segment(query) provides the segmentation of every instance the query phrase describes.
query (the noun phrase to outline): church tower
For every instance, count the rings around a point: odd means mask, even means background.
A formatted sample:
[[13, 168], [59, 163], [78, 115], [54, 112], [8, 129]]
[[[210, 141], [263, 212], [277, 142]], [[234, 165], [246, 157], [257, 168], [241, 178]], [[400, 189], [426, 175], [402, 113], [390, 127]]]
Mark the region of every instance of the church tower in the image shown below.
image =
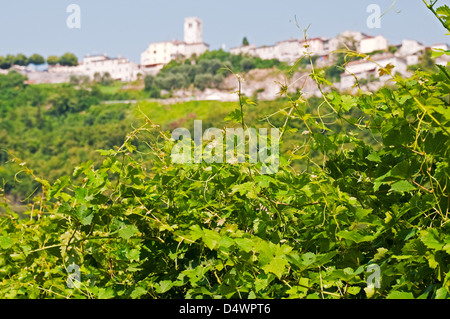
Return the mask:
[[189, 18], [185, 18], [184, 25], [184, 42], [188, 44], [201, 43], [203, 42], [202, 37], [202, 24], [201, 20], [195, 17], [187, 17]]

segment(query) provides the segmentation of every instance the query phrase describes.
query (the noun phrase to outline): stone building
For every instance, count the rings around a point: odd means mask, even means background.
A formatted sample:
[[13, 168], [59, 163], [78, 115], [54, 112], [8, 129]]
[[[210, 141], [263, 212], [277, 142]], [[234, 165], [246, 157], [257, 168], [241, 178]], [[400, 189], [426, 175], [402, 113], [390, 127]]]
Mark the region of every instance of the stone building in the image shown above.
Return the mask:
[[186, 57], [188, 58], [193, 55], [200, 55], [209, 49], [209, 45], [203, 42], [202, 35], [202, 21], [195, 17], [186, 17], [184, 23], [184, 41], [176, 40], [150, 43], [148, 47], [141, 55], [141, 65], [146, 73], [156, 72], [171, 61], [180, 57]]

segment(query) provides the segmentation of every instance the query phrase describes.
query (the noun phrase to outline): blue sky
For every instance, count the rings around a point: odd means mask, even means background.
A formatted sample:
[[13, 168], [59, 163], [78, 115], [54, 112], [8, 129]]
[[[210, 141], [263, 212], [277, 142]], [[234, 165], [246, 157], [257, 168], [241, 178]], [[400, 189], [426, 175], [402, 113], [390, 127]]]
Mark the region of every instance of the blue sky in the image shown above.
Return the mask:
[[[450, 37], [446, 36], [443, 28], [426, 8], [422, 0], [234, 0], [222, 1], [202, 0], [70, 0], [15, 0], [1, 3], [0, 12], [0, 55], [23, 53], [27, 55], [39, 53], [46, 57], [52, 54], [60, 55], [66, 52], [73, 52], [81, 59], [87, 54], [106, 54], [113, 56], [121, 55], [139, 63], [140, 53], [145, 50], [149, 42], [177, 39], [183, 40], [183, 22], [185, 16], [196, 16], [203, 20], [203, 40], [210, 45], [210, 49], [218, 49], [224, 44], [227, 49], [240, 44], [244, 35], [255, 45], [269, 45], [281, 40], [302, 37], [302, 33], [294, 23], [295, 16], [302, 28], [310, 26], [308, 33], [310, 37], [320, 36], [333, 37], [345, 30], [358, 30], [371, 35], [383, 34], [392, 44], [399, 44], [403, 38], [414, 39], [428, 45], [445, 42], [450, 44]], [[369, 15], [366, 11], [368, 4], [378, 4], [384, 13], [395, 1], [395, 6], [382, 17], [380, 29], [369, 29], [365, 23]], [[66, 11], [67, 6], [72, 3], [81, 6], [81, 29], [68, 29], [65, 21], [69, 15]], [[450, 0], [439, 0], [438, 4], [450, 4]]]

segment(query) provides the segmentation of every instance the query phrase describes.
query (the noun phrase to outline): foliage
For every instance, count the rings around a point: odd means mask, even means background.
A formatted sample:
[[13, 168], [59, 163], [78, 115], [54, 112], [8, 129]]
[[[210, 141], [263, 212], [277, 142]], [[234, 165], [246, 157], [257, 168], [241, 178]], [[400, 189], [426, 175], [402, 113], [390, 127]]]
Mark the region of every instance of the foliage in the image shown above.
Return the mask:
[[420, 56], [419, 63], [417, 64], [408, 66], [408, 70], [413, 71], [420, 70], [430, 72], [434, 72], [436, 71], [436, 67], [432, 58], [432, 52], [431, 50], [427, 50]]
[[28, 58], [23, 54], [17, 54], [14, 59], [13, 64], [21, 66], [26, 66], [28, 63]]
[[45, 59], [40, 55], [38, 54], [34, 54], [29, 57], [29, 63], [31, 63], [37, 65], [41, 65], [45, 63]]
[[47, 60], [47, 64], [52, 66], [58, 64], [59, 62], [59, 57], [54, 55], [50, 55], [52, 56], [48, 56], [46, 62]]
[[[76, 166], [71, 175], [61, 177], [53, 183], [35, 176], [27, 164], [20, 161], [21, 169], [41, 184], [43, 191], [33, 202], [26, 214], [27, 218], [21, 218], [9, 208], [2, 188], [0, 194], [5, 212], [0, 222], [0, 298], [236, 298], [400, 298], [439, 299], [450, 298], [450, 237], [449, 233], [450, 133], [449, 91], [450, 79], [447, 69], [443, 67], [432, 73], [417, 70], [410, 79], [392, 75], [390, 67], [381, 69], [397, 83], [394, 88], [382, 88], [375, 93], [361, 92], [353, 96], [332, 91], [323, 95], [322, 101], [304, 99], [301, 93], [290, 97], [285, 86], [279, 87], [287, 106], [263, 119], [281, 130], [281, 144], [296, 131], [295, 123], [302, 122], [304, 130], [298, 146], [281, 155], [279, 170], [273, 174], [261, 174], [261, 163], [211, 163], [173, 164], [171, 151], [177, 142], [148, 116], [141, 113], [142, 124], [126, 136], [122, 146], [99, 151], [103, 161], [99, 164], [88, 162]], [[246, 127], [253, 124], [246, 115], [255, 102], [244, 98], [238, 88], [238, 104], [228, 117], [227, 127]], [[372, 264], [380, 268], [380, 288], [368, 284]], [[310, 75], [322, 92], [329, 82], [312, 67]], [[294, 160], [302, 160], [306, 166], [300, 170], [293, 168]], [[80, 281], [74, 280], [70, 269], [79, 269]], [[316, 102], [320, 103], [315, 113], [306, 111]], [[365, 133], [373, 137], [373, 143], [365, 143]], [[321, 161], [314, 160], [316, 153], [321, 154]], [[339, 130], [345, 124], [350, 130]], [[285, 120], [276, 119], [281, 114]]]
[[266, 60], [256, 57], [251, 57], [231, 54], [222, 50], [216, 50], [212, 51], [208, 51], [197, 57], [194, 56], [188, 59], [173, 60], [169, 63], [155, 76], [147, 75], [144, 80], [145, 82], [145, 89], [153, 97], [159, 97], [161, 89], [169, 91], [178, 89], [187, 88], [191, 86], [203, 90], [206, 88], [219, 88], [223, 82], [227, 73], [226, 67], [233, 69], [236, 72], [247, 72], [253, 69], [266, 69], [275, 67], [281, 70], [288, 70], [290, 66], [275, 59], [270, 60]]
[[78, 65], [78, 59], [74, 54], [70, 53], [65, 53], [60, 57], [58, 61], [60, 65], [65, 66], [74, 66]]

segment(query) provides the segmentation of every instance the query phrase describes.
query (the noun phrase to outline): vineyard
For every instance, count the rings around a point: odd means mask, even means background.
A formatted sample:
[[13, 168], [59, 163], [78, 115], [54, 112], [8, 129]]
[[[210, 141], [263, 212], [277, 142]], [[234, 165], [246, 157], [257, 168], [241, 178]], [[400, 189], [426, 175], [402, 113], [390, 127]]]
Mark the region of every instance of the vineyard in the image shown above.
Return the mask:
[[[323, 93], [321, 99], [289, 93], [289, 86], [296, 78], [279, 84], [280, 98], [272, 110], [264, 103], [242, 96], [240, 89], [246, 83], [236, 73], [236, 102], [207, 107], [220, 115], [227, 110], [228, 116], [212, 118], [204, 125], [248, 128], [255, 127], [277, 128], [281, 131], [279, 168], [274, 174], [263, 174], [260, 163], [172, 163], [171, 152], [177, 143], [152, 115], [152, 103], [135, 109], [140, 124], [115, 146], [95, 152], [96, 161], [88, 161], [73, 168], [70, 174], [58, 177], [51, 181], [35, 173], [27, 160], [8, 153], [9, 166], [19, 180], [28, 176], [41, 187], [32, 196], [26, 210], [19, 214], [11, 208], [4, 186], [0, 193], [0, 298], [73, 298], [176, 299], [204, 298], [261, 299], [281, 298], [334, 299], [398, 298], [441, 299], [450, 298], [450, 72], [448, 67], [436, 65], [433, 72], [418, 69], [408, 79], [394, 74], [391, 66], [381, 67], [379, 72], [391, 76], [390, 84], [375, 92], [360, 91], [355, 96], [333, 90], [323, 71], [315, 69], [311, 60], [310, 76]], [[446, 6], [436, 8], [428, 6], [450, 33], [450, 9]], [[114, 145], [123, 126], [117, 125], [116, 131], [104, 132]], [[370, 56], [347, 50], [344, 57], [370, 59]], [[180, 125], [192, 129], [193, 120], [187, 116]], [[450, 52], [433, 52], [434, 56]]]

